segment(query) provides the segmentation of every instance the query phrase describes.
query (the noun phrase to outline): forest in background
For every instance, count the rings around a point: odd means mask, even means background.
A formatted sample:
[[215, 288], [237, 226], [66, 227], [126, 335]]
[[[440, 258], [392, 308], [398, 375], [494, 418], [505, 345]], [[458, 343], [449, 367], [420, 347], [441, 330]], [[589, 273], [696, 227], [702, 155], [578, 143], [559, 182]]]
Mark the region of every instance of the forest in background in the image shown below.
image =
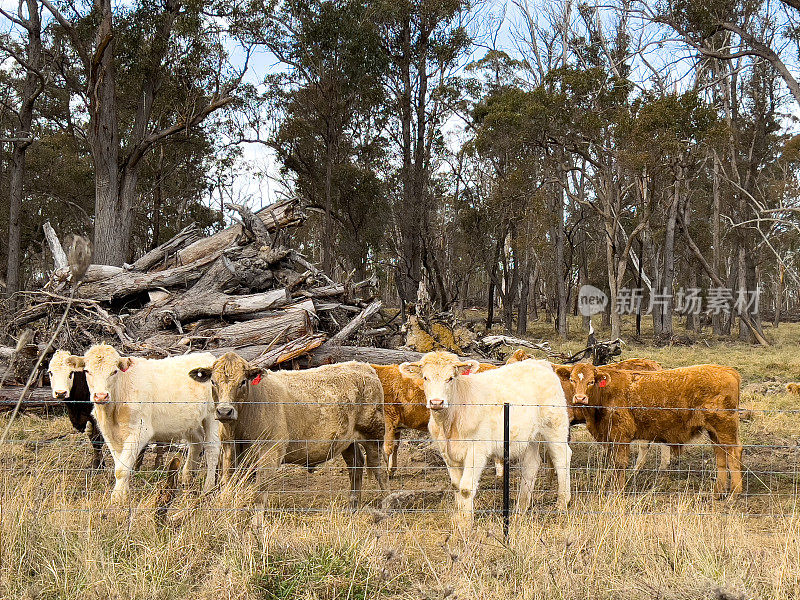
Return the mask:
[[[706, 300], [712, 288], [761, 291], [760, 306], [741, 328], [723, 314], [686, 314], [685, 326], [751, 341], [761, 336], [762, 320], [794, 315], [800, 278], [797, 258], [799, 138], [795, 134], [800, 92], [800, 3], [794, 1], [617, 1], [601, 6], [569, 0], [466, 3], [457, 0], [331, 1], [305, 0], [188, 2], [180, 0], [139, 0], [125, 4], [22, 0], [17, 7], [2, 3], [0, 94], [0, 197], [9, 203], [0, 215], [0, 269], [10, 309], [20, 302], [19, 290], [41, 287], [51, 266], [41, 225], [48, 219], [59, 234], [80, 233], [93, 237], [96, 263], [122, 265], [164, 242], [193, 221], [210, 231], [224, 226], [223, 203], [237, 200], [236, 174], [247, 168], [246, 147], [263, 146], [280, 165], [281, 194], [298, 198], [310, 216], [292, 243], [335, 278], [378, 276], [384, 300], [402, 306], [415, 301], [422, 280], [438, 310], [481, 305], [509, 331], [525, 334], [530, 319], [547, 318], [563, 338], [582, 284], [596, 285], [614, 299], [624, 289], [643, 288], [645, 309], [653, 296], [663, 295], [649, 316], [656, 339], [673, 338], [679, 288], [698, 288]], [[253, 60], [267, 60], [273, 68], [263, 82], [250, 77]], [[620, 335], [621, 316], [610, 309], [605, 315], [613, 337]]]

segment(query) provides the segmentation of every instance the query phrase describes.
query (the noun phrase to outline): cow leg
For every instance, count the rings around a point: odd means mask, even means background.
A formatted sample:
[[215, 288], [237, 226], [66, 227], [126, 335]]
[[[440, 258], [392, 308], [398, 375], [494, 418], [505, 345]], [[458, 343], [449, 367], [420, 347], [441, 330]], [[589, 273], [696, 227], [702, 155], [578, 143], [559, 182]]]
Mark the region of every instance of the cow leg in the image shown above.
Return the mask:
[[636, 442], [637, 446], [637, 459], [633, 468], [633, 472], [635, 473], [639, 471], [645, 463], [648, 451], [650, 446], [650, 442], [644, 440], [640, 440]]
[[611, 452], [614, 471], [614, 485], [619, 490], [623, 490], [626, 482], [626, 472], [629, 465], [630, 444], [630, 440], [622, 442], [616, 442], [611, 445]]
[[135, 462], [134, 468], [137, 472], [141, 470], [144, 458], [147, 448], [146, 444], [141, 450], [138, 455]]
[[348, 467], [348, 471], [351, 487], [349, 503], [352, 509], [358, 508], [360, 501], [363, 476], [363, 458], [360, 447], [357, 443], [353, 443], [342, 451], [342, 455]]
[[504, 464], [502, 459], [495, 459], [495, 474], [497, 478], [502, 478], [504, 474]]
[[115, 485], [111, 495], [111, 502], [115, 505], [120, 505], [124, 504], [128, 501], [130, 484], [130, 478], [134, 469], [136, 459], [149, 441], [153, 432], [143, 427], [142, 429], [134, 431], [129, 436], [123, 443], [123, 449], [119, 456], [115, 456]]
[[266, 490], [268, 477], [276, 477], [283, 458], [286, 454], [286, 442], [280, 442], [266, 441], [255, 444], [250, 448], [255, 459], [255, 479], [257, 492], [255, 506], [254, 524], [258, 526], [263, 524], [268, 496]]
[[488, 456], [485, 448], [481, 445], [475, 443], [471, 443], [466, 453], [464, 463], [463, 472], [455, 496], [457, 509], [462, 516], [466, 518], [468, 523], [472, 521], [474, 509], [474, 499], [482, 472], [486, 464]]
[[192, 475], [199, 470], [200, 462], [200, 454], [203, 449], [202, 441], [205, 439], [201, 432], [194, 431], [187, 439], [189, 443], [186, 462], [181, 475], [181, 486], [188, 487], [191, 482]]
[[715, 446], [715, 451], [717, 466], [717, 479], [715, 483], [715, 493], [719, 496], [724, 496], [728, 486], [728, 475], [730, 472], [731, 496], [735, 496], [741, 493], [742, 489], [741, 462], [742, 448], [737, 434], [731, 435], [722, 435], [717, 432], [708, 431], [709, 435]]
[[92, 465], [92, 469], [98, 470], [105, 468], [105, 463], [103, 453], [104, 438], [98, 427], [94, 418], [90, 416], [89, 421], [90, 431], [87, 432], [91, 443], [93, 452]]
[[221, 485], [224, 486], [229, 482], [234, 472], [236, 460], [236, 442], [232, 440], [222, 442], [222, 470]]
[[155, 446], [156, 455], [154, 461], [153, 469], [158, 469], [164, 466], [164, 456], [168, 443], [157, 442]]
[[369, 473], [371, 473], [382, 492], [387, 491], [387, 485], [386, 476], [381, 466], [381, 462], [380, 441], [365, 441], [361, 443], [364, 449], [366, 467]]
[[660, 447], [660, 454], [659, 471], [667, 471], [669, 467], [671, 460], [671, 451], [669, 445], [661, 444]]
[[521, 459], [521, 476], [522, 480], [519, 491], [516, 510], [520, 513], [527, 511], [530, 507], [533, 492], [538, 471], [541, 464], [540, 442], [532, 442], [526, 449]]
[[207, 417], [204, 421], [204, 455], [206, 466], [206, 472], [202, 492], [204, 494], [208, 493], [212, 490], [216, 483], [216, 474], [221, 449], [219, 436], [218, 425], [213, 417]]
[[397, 468], [397, 454], [399, 446], [400, 433], [394, 426], [387, 423], [386, 425], [383, 446], [383, 452], [386, 457], [387, 465], [387, 471], [389, 478], [393, 477]]
[[555, 431], [545, 432], [548, 453], [551, 463], [556, 474], [558, 485], [558, 498], [557, 503], [559, 510], [566, 510], [571, 498], [571, 490], [570, 467], [572, 452], [567, 440], [568, 434], [568, 426], [566, 431]]

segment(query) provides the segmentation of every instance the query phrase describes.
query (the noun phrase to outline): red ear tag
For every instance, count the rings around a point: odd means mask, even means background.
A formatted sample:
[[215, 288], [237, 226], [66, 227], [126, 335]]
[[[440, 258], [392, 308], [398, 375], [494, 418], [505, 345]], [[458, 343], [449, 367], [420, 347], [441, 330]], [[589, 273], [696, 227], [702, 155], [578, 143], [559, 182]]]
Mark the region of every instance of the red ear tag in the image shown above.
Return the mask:
[[260, 373], [251, 381], [252, 385], [256, 385], [260, 383], [262, 376]]
[[606, 379], [602, 379], [598, 381], [598, 386], [602, 388], [607, 386], [608, 380]]
[[129, 366], [125, 368], [119, 370], [123, 371], [121, 372], [126, 372], [130, 367], [130, 363]]
[[461, 375], [469, 375], [471, 373], [470, 369], [465, 369], [467, 370], [462, 371]]

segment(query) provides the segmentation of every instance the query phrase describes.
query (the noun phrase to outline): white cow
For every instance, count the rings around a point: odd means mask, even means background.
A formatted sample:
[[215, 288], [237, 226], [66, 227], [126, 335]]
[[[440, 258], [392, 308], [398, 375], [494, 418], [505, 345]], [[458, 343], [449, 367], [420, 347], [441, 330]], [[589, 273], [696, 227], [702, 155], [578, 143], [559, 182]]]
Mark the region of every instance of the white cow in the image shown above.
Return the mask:
[[399, 367], [404, 376], [422, 380], [427, 405], [431, 412], [429, 431], [439, 448], [447, 466], [455, 492], [456, 505], [462, 516], [471, 521], [473, 513], [473, 502], [482, 471], [489, 459], [503, 457], [503, 403], [510, 403], [510, 457], [521, 462], [523, 480], [517, 505], [517, 511], [525, 511], [529, 508], [537, 472], [541, 462], [540, 445], [545, 443], [557, 475], [559, 508], [565, 509], [570, 499], [570, 468], [571, 450], [568, 445], [569, 421], [564, 393], [558, 377], [547, 361], [527, 360], [477, 374], [479, 363], [474, 360], [463, 360], [449, 352], [430, 352], [417, 363], [403, 363]]
[[211, 353], [199, 353], [156, 360], [120, 356], [114, 348], [104, 343], [89, 349], [83, 357], [70, 356], [71, 366], [84, 370], [94, 406], [93, 414], [110, 450], [115, 463], [116, 484], [112, 493], [112, 503], [121, 504], [127, 501], [130, 477], [140, 452], [151, 441], [166, 442], [184, 440], [189, 441], [189, 452], [182, 479], [185, 486], [192, 471], [197, 468], [200, 453], [205, 447], [206, 473], [203, 491], [207, 492], [214, 486], [220, 447], [218, 425], [215, 420], [211, 386], [194, 380], [187, 375], [190, 370], [200, 367], [211, 367], [216, 359]]

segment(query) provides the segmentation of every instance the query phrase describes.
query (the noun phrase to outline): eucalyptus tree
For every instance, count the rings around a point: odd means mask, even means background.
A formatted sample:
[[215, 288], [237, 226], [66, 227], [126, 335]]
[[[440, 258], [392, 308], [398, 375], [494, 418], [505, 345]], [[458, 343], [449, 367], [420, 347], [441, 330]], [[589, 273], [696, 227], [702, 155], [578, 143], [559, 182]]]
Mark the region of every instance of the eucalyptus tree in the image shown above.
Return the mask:
[[95, 181], [94, 244], [96, 261], [118, 265], [130, 259], [133, 219], [143, 159], [156, 147], [171, 139], [186, 135], [218, 110], [235, 102], [234, 92], [241, 83], [244, 70], [231, 68], [226, 47], [226, 17], [234, 8], [224, 1], [208, 6], [202, 2], [175, 0], [142, 0], [134, 3], [112, 6], [110, 0], [82, 3], [57, 4], [50, 0], [41, 0], [52, 17], [53, 53], [61, 82], [83, 105], [87, 120], [80, 125], [91, 149]]

